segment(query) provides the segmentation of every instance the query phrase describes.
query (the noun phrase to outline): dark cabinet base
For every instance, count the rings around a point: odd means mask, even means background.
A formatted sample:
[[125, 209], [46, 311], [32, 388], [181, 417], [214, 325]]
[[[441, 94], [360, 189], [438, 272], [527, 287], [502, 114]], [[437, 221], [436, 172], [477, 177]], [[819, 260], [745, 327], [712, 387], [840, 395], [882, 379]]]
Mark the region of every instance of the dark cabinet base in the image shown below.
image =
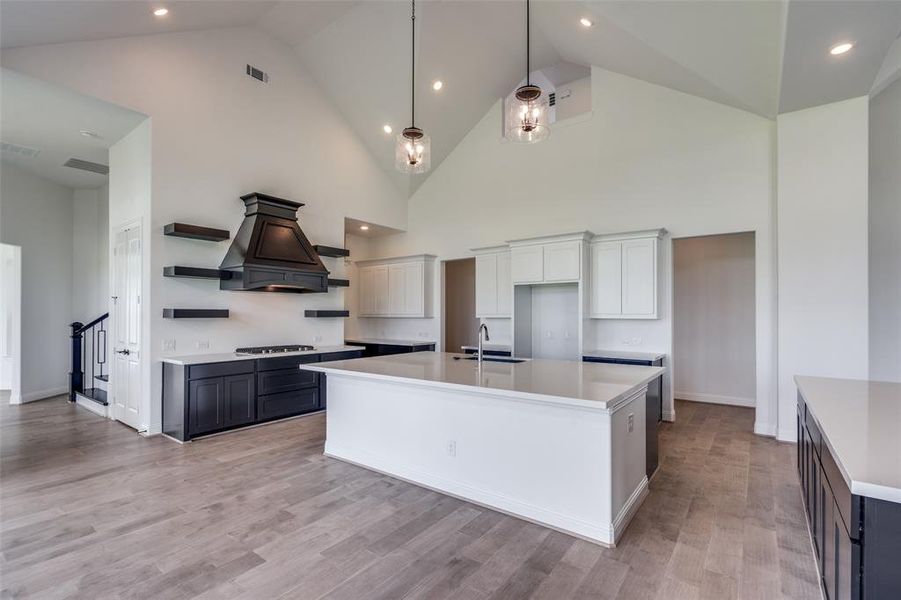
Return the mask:
[[363, 356], [368, 357], [383, 356], [413, 352], [428, 351], [435, 351], [435, 343], [425, 343], [413, 345], [402, 345], [379, 343], [372, 343], [360, 341], [346, 340], [345, 343], [349, 345], [360, 346], [364, 347]]

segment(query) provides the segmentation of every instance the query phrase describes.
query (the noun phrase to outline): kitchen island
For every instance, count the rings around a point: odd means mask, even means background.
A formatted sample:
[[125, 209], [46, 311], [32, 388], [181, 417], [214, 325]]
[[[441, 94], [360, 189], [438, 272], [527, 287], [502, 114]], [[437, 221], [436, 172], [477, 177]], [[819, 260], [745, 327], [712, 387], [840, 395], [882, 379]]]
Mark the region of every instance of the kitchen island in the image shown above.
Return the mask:
[[519, 362], [478, 362], [461, 354], [424, 352], [302, 365], [301, 369], [326, 373], [329, 402], [325, 454], [533, 521], [609, 547], [614, 545], [646, 495], [648, 482], [645, 472], [645, 396], [648, 383], [664, 372], [662, 368], [535, 359]]

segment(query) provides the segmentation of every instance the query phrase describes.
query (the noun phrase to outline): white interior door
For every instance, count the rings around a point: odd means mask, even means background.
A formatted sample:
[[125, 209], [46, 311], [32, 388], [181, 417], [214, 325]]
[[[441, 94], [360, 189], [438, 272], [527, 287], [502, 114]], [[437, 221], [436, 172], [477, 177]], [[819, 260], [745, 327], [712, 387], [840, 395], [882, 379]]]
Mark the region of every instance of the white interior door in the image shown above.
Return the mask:
[[145, 428], [145, 419], [142, 413], [140, 344], [141, 340], [141, 313], [142, 281], [141, 276], [142, 254], [140, 226], [134, 226], [116, 233], [114, 251], [114, 291], [112, 311], [114, 338], [113, 355], [114, 359], [113, 376], [113, 417], [138, 431]]

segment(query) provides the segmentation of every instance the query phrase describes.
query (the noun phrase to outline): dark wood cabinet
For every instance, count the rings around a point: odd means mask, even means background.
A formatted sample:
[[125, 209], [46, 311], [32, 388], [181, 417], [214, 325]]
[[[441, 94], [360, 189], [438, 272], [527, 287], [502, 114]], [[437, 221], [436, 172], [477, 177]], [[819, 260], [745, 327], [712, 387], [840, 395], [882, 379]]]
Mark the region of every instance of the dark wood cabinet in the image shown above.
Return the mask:
[[345, 340], [345, 344], [364, 347], [363, 356], [368, 357], [383, 356], [406, 353], [425, 351], [435, 351], [435, 343], [428, 342], [413, 344], [396, 344], [372, 342], [357, 340]]
[[358, 358], [362, 356], [362, 350], [272, 357], [190, 365], [186, 366], [169, 363], [163, 363], [163, 433], [180, 441], [188, 441], [195, 437], [249, 425], [326, 409], [325, 374], [300, 370], [300, 365], [307, 363]]

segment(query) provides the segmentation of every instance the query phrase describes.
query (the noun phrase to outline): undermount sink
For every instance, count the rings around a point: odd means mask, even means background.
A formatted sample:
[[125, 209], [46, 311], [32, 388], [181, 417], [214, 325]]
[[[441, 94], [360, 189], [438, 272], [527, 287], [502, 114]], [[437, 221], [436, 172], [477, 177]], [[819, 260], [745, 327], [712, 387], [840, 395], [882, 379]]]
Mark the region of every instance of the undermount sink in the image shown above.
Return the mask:
[[[484, 356], [482, 360], [485, 362], [515, 363], [520, 363], [525, 362], [525, 359], [491, 356]], [[478, 360], [478, 357], [474, 355], [463, 357], [454, 357], [455, 359], [460, 360], [470, 360], [474, 361]]]

